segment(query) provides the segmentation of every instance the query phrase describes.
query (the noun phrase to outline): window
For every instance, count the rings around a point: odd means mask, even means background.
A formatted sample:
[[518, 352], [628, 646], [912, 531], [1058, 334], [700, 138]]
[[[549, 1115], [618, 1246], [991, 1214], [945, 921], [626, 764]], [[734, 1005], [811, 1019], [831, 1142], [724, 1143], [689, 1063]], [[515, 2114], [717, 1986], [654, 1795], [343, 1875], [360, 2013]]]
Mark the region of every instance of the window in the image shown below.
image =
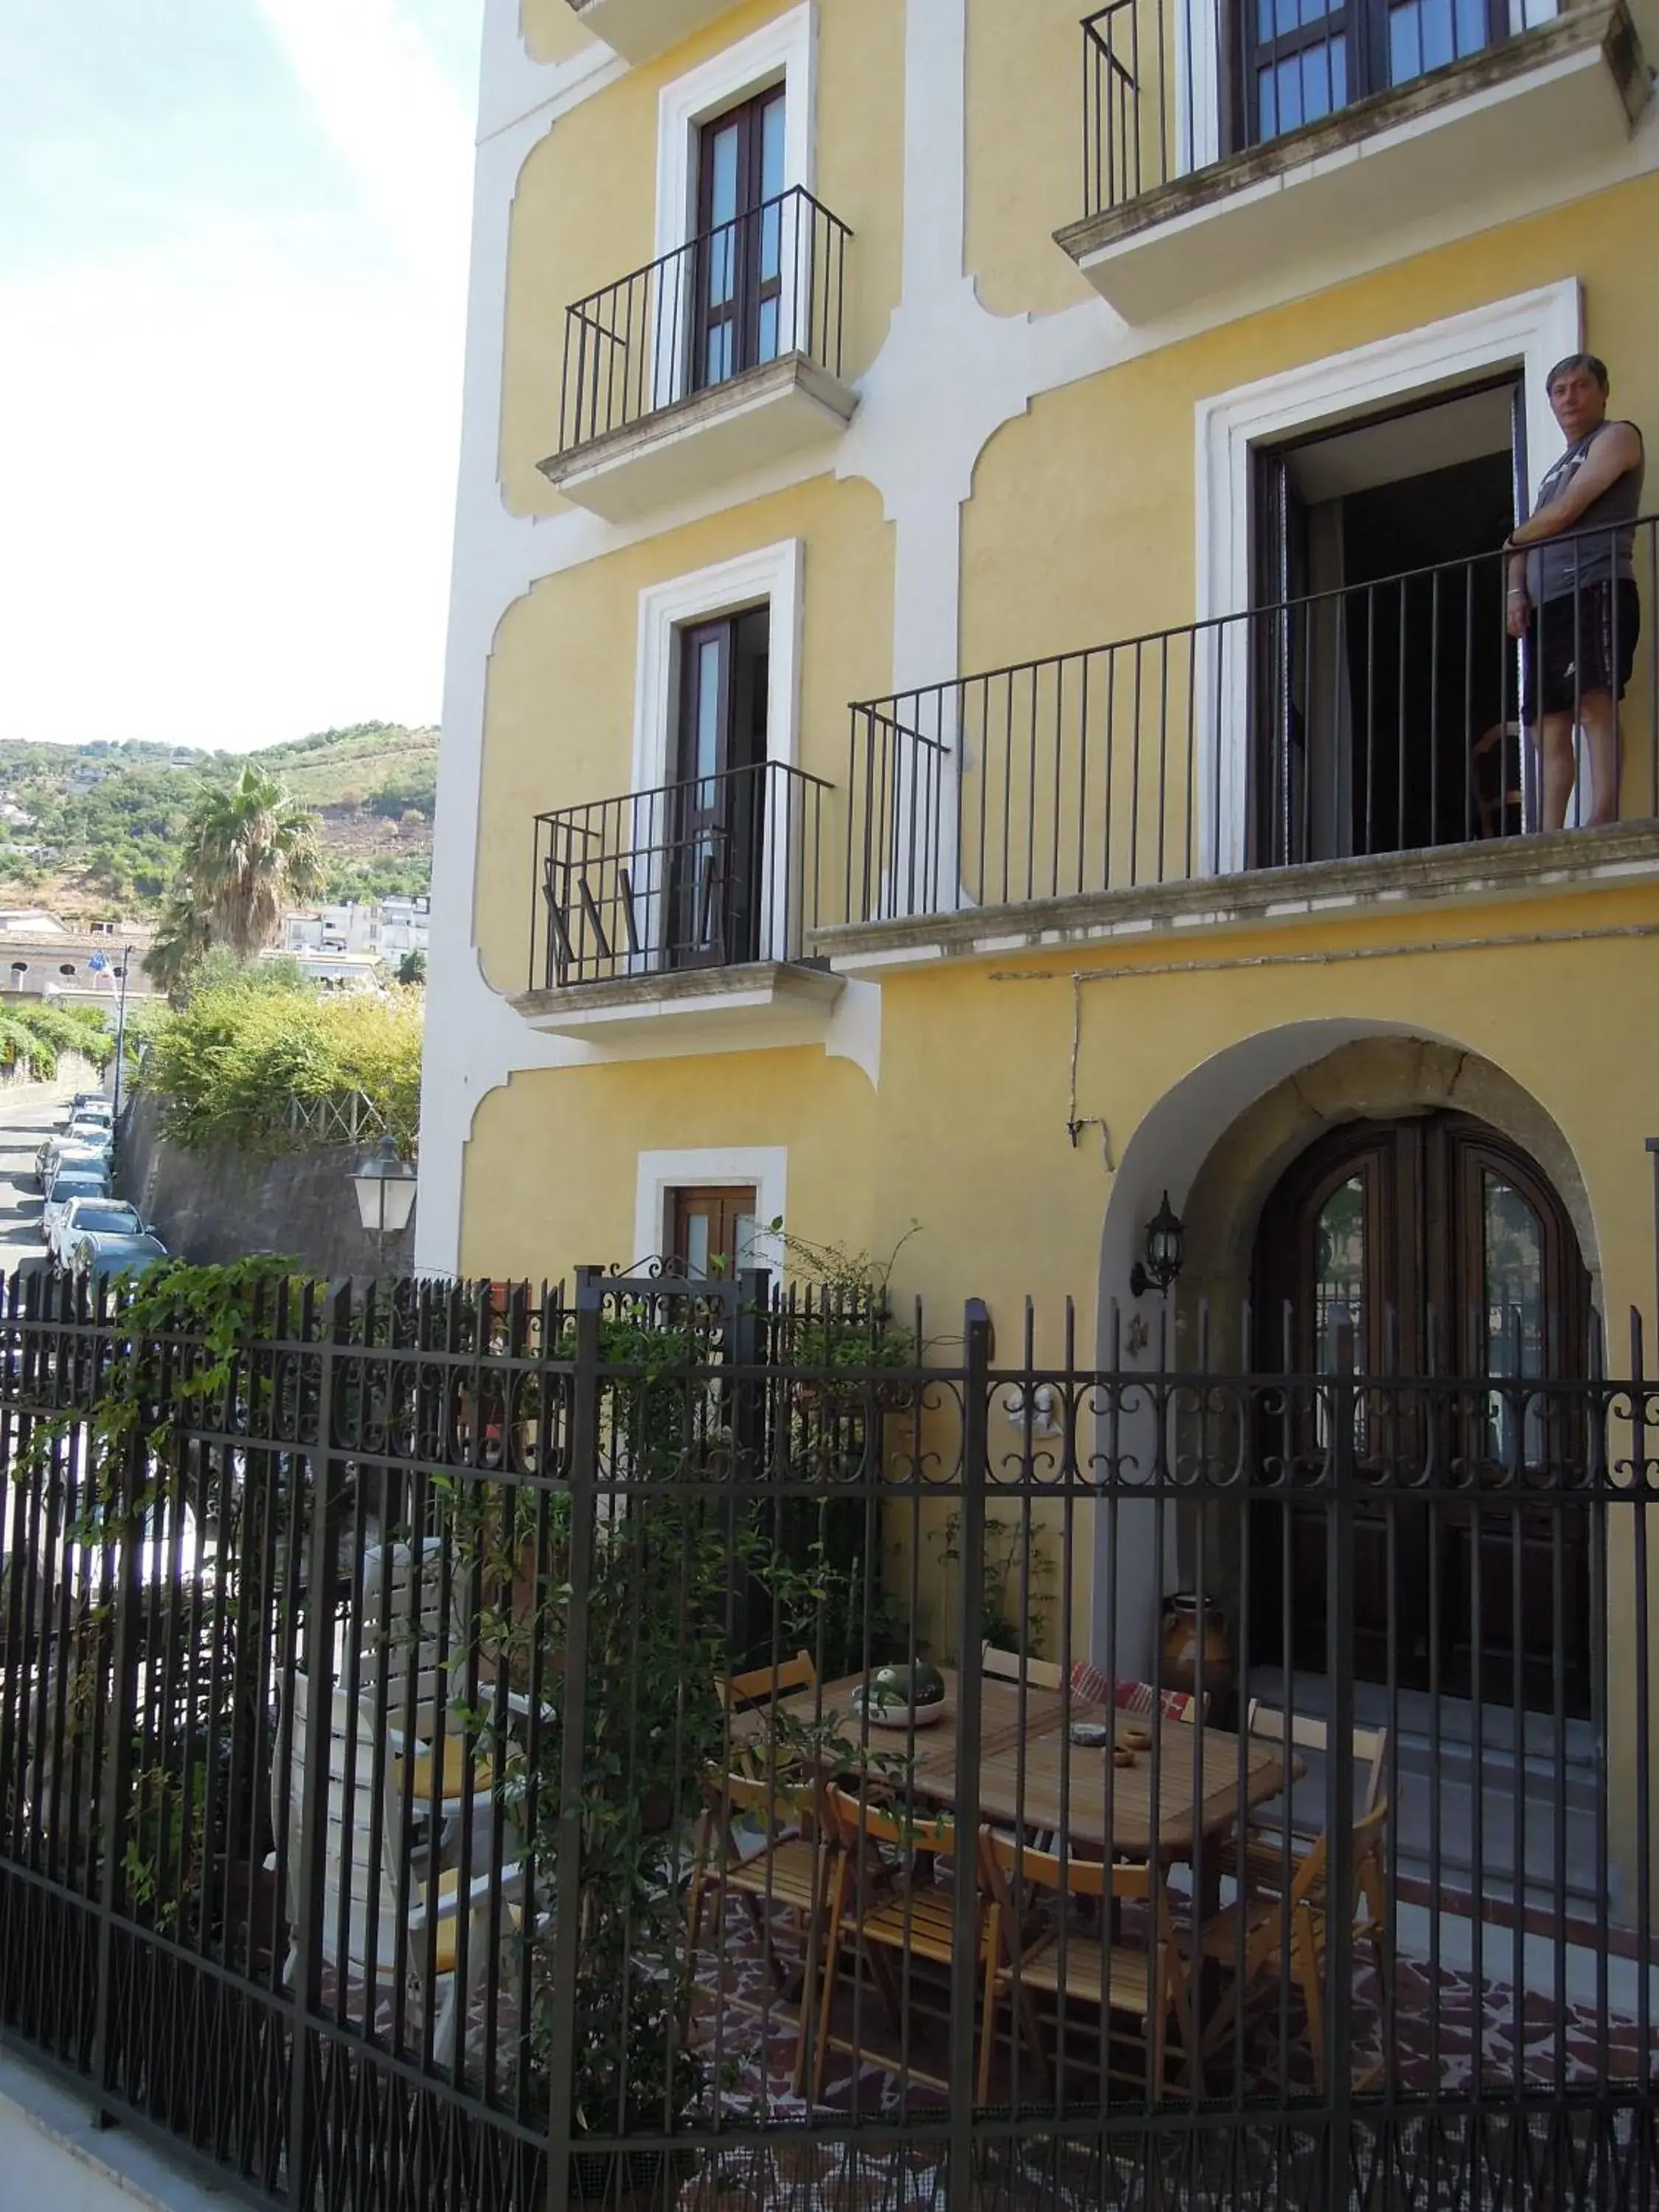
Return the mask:
[[756, 1263], [757, 1188], [752, 1185], [678, 1188], [668, 1193], [668, 1240], [670, 1261], [694, 1279], [730, 1275]]
[[1409, 81], [1483, 49], [1504, 35], [1508, 25], [1490, 0], [1241, 0], [1245, 33], [1241, 143], [1253, 145], [1325, 118], [1356, 100]]
[[706, 388], [779, 356], [782, 295], [782, 194], [785, 189], [785, 87], [779, 83], [700, 127], [698, 145], [696, 308], [693, 332], [693, 389]]

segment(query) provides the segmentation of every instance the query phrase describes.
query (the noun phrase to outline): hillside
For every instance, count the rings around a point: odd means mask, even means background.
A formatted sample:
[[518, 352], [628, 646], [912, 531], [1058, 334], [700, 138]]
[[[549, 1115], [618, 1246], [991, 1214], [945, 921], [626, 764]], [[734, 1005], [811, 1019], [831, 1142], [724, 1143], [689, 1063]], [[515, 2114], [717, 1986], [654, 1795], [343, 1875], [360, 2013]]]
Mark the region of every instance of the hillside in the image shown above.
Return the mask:
[[76, 748], [0, 741], [0, 903], [40, 902], [73, 923], [154, 915], [165, 895], [184, 818], [204, 781], [229, 781], [250, 760], [276, 776], [318, 814], [331, 897], [364, 897], [387, 891], [423, 892], [428, 888], [437, 751], [437, 732], [378, 722], [327, 731], [246, 754], [143, 744], [95, 744]]

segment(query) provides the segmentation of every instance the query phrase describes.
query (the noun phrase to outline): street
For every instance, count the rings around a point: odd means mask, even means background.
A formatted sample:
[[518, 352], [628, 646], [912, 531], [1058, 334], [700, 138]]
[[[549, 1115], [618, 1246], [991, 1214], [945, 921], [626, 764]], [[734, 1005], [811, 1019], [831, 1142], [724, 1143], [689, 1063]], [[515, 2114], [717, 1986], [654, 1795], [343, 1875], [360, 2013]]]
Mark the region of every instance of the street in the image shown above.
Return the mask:
[[0, 1095], [0, 1270], [8, 1274], [28, 1261], [44, 1259], [46, 1248], [40, 1231], [42, 1200], [33, 1180], [33, 1157], [44, 1138], [61, 1125], [75, 1087], [66, 1085], [31, 1091], [25, 1097], [13, 1102]]

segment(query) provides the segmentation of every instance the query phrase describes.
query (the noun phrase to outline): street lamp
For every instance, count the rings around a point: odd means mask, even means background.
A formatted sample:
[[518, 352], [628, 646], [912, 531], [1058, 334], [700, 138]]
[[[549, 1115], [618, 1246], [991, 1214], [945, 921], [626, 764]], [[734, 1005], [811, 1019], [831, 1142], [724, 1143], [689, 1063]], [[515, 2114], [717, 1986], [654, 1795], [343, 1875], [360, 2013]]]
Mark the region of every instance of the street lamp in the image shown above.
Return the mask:
[[362, 1156], [351, 1178], [364, 1230], [375, 1237], [382, 1268], [386, 1238], [400, 1234], [408, 1224], [416, 1197], [417, 1180], [416, 1170], [399, 1157], [389, 1133], [383, 1135], [377, 1147]]

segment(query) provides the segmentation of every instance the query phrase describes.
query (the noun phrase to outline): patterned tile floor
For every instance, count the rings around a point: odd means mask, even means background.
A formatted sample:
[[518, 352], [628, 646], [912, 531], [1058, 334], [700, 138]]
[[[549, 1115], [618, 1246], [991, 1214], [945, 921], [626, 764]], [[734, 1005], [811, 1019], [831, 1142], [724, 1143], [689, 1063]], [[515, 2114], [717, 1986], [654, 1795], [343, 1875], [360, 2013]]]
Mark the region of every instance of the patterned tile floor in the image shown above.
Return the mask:
[[[1559, 2014], [1553, 1992], [1523, 1989], [1489, 1974], [1480, 1981], [1442, 1964], [1401, 1957], [1395, 1961], [1393, 2005], [1387, 2016], [1378, 1976], [1369, 1962], [1355, 1976], [1352, 2043], [1356, 2085], [1365, 2085], [1382, 2060], [1385, 2026], [1395, 2083], [1407, 2094], [1554, 2088], [1644, 2078], [1659, 2065], [1659, 2050], [1644, 2050], [1638, 2021], [1613, 2015], [1601, 2024], [1593, 2007], [1570, 2003]], [[707, 1954], [699, 1978], [706, 1994], [702, 2015], [706, 2038], [741, 2075], [737, 2094], [776, 2118], [805, 2119], [811, 2108], [792, 2091], [797, 2044], [793, 2015], [768, 1974], [758, 1942], [738, 1899], [729, 1900], [721, 1959]], [[1209, 2063], [1211, 2095], [1276, 2098], [1284, 2092], [1311, 2094], [1316, 2086], [1300, 1996], [1289, 1996], [1289, 2039], [1282, 2044], [1280, 1996], [1276, 1977], [1260, 1980], [1244, 2010], [1242, 2044], [1224, 2040]], [[896, 2113], [907, 2102], [895, 2073], [836, 2051], [829, 2063], [823, 2104], [836, 2114]], [[866, 1991], [858, 2024], [858, 2040], [868, 2050], [888, 2045], [890, 2031], [874, 1993]], [[911, 2023], [915, 2070], [943, 2066], [945, 2045], [918, 2017]], [[836, 2032], [852, 2039], [854, 2025], [846, 1994], [838, 2002]], [[912, 2086], [908, 2108], [939, 2101]], [[1002, 2063], [993, 2095], [1012, 2087]], [[1488, 1959], [1507, 1953], [1507, 1941], [1493, 1938]], [[758, 2019], [750, 2008], [770, 2000], [770, 2015]], [[780, 1930], [778, 1954], [789, 1956], [789, 1936]], [[1652, 2027], [1659, 2042], [1659, 2008]]]
[[[860, 2058], [833, 2051], [817, 2107], [793, 2092], [798, 2035], [791, 2004], [778, 1993], [742, 1900], [728, 1899], [719, 1954], [706, 1944], [699, 1976], [698, 2032], [720, 2063], [725, 2113], [738, 2124], [777, 2126], [779, 2141], [708, 2155], [696, 2174], [650, 2201], [650, 2211], [756, 2212], [944, 2212], [945, 2170], [940, 2145], [866, 2150], [807, 2138], [805, 2126], [944, 2119], [948, 2103], [939, 2088], [905, 2079], [867, 2053], [889, 2031], [875, 1993], [866, 1991], [859, 2020]], [[1644, 2046], [1638, 2022], [1571, 2004], [1559, 2015], [1552, 1996], [1489, 1975], [1478, 1984], [1469, 1974], [1405, 1957], [1397, 1960], [1389, 2036], [1395, 2083], [1409, 2095], [1482, 2089], [1500, 2100], [1517, 2086], [1532, 2091], [1650, 2078], [1659, 2055]], [[1177, 2136], [1153, 2154], [1133, 2147], [1104, 2162], [1057, 2138], [994, 2149], [975, 2193], [983, 2212], [1083, 2212], [1174, 2203], [1223, 2212], [1242, 2202], [1235, 2172], [1205, 2184], [1186, 2170], [1150, 2176], [1142, 2160], [1194, 2155], [1189, 2138]], [[1315, 2089], [1304, 2016], [1293, 1995], [1282, 2059], [1278, 1987], [1264, 1982], [1246, 2009], [1242, 2042], [1212, 2057], [1207, 2086], [1212, 2096], [1270, 2100]], [[1465, 2154], [1456, 2147], [1427, 2156], [1429, 2175], [1387, 2199], [1419, 2212], [1468, 2212], [1486, 2199], [1471, 2196]], [[1355, 1979], [1353, 2045], [1356, 2082], [1373, 2075], [1383, 2051], [1384, 2015], [1375, 1971], [1367, 1965]], [[912, 2065], [943, 2072], [947, 2045], [942, 2028], [916, 2016], [912, 2021]], [[991, 2096], [1006, 2107], [1017, 2087], [1028, 2111], [1037, 2100], [1035, 2082], [1014, 2083], [1006, 2051], [1000, 2052]], [[1265, 2203], [1297, 2205], [1306, 2194], [1296, 2172], [1263, 2182]], [[1265, 2122], [1247, 2155], [1297, 2164], [1309, 2156], [1305, 2142], [1267, 2148]], [[851, 2039], [855, 2021], [845, 1990], [836, 2008], [836, 2030]], [[794, 1958], [787, 1923], [780, 1919], [776, 1952], [787, 1967]], [[374, 2012], [380, 2033], [391, 2027], [390, 1997], [383, 1991]], [[1541, 2208], [1555, 2202], [1547, 2187], [1513, 2203]], [[514, 2046], [507, 2021], [497, 2011], [504, 2060]], [[1626, 2193], [1607, 2202], [1647, 2212], [1645, 2203]], [[1226, 2138], [1219, 2132], [1209, 2154], [1220, 2160]], [[1187, 2101], [1178, 2075], [1173, 2095]]]

